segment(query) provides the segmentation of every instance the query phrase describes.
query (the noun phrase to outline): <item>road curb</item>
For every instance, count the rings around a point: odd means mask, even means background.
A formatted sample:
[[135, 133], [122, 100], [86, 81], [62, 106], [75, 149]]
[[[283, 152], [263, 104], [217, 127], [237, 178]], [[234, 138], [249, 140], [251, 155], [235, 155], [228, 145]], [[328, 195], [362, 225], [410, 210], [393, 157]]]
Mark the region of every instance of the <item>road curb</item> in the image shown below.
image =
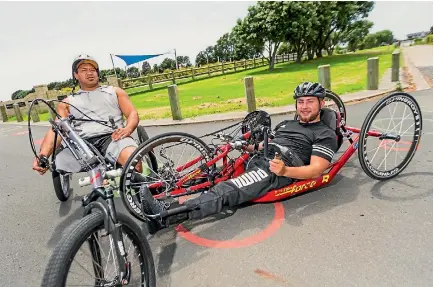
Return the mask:
[[[233, 116], [229, 118], [217, 118], [223, 114], [215, 114], [219, 116], [212, 119], [198, 120], [194, 120], [194, 118], [190, 118], [181, 120], [175, 122], [161, 123], [156, 123], [152, 124], [140, 122], [140, 125], [147, 127], [161, 127], [200, 124], [222, 122], [229, 122], [242, 120], [247, 114], [247, 112], [244, 112], [245, 114]], [[342, 95], [341, 98], [346, 105], [351, 105], [385, 95], [386, 94], [396, 91], [396, 88], [392, 89], [382, 90], [376, 93], [371, 94], [354, 98], [349, 98], [345, 99], [345, 95]], [[295, 109], [290, 109], [292, 110], [274, 112], [270, 111], [268, 112], [271, 116], [284, 115], [289, 115], [295, 113]], [[23, 122], [19, 123], [15, 122], [1, 122], [0, 124], [10, 125], [14, 125], [27, 126], [27, 122]], [[47, 122], [40, 122], [38, 123], [31, 123], [31, 126], [43, 126], [48, 127], [51, 125]], [[405, 84], [404, 83], [403, 89], [409, 85]]]

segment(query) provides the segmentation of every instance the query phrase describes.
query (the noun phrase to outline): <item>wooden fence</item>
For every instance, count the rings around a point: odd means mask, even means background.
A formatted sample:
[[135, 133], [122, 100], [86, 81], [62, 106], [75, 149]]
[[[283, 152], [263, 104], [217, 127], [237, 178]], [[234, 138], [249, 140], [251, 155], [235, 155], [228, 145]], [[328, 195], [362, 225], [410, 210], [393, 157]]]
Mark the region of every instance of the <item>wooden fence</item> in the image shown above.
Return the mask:
[[[268, 65], [268, 60], [265, 57], [259, 58], [221, 63], [206, 65], [208, 66], [193, 68], [195, 67], [178, 70], [173, 70], [169, 73], [155, 74], [150, 74], [145, 76], [120, 80], [121, 87], [125, 89], [133, 88], [148, 85], [151, 91], [153, 88], [153, 84], [171, 82], [176, 85], [176, 80], [190, 78], [194, 80], [198, 77], [204, 75], [210, 77], [217, 74], [224, 74], [230, 72], [236, 72], [242, 70], [246, 70]], [[275, 64], [286, 62], [291, 62], [296, 60], [297, 57], [295, 53], [291, 54], [276, 55]], [[303, 58], [307, 57], [306, 53], [301, 57]]]

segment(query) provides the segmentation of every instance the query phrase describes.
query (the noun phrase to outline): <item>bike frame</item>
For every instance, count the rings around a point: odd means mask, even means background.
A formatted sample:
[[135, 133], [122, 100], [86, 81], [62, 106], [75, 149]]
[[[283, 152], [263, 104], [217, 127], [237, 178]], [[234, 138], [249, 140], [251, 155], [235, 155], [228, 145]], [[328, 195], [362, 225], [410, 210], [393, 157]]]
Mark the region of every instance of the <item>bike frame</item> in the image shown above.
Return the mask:
[[[131, 269], [131, 264], [127, 259], [127, 255], [125, 251], [121, 226], [118, 222], [116, 214], [117, 214], [113, 199], [114, 195], [111, 187], [104, 187], [103, 181], [104, 179], [105, 166], [97, 160], [95, 155], [86, 143], [72, 128], [70, 118], [61, 118], [58, 124], [53, 121], [50, 121], [57, 136], [59, 134], [62, 140], [71, 151], [78, 161], [83, 160], [87, 165], [88, 172], [92, 189], [90, 193], [82, 198], [82, 204], [84, 208], [83, 217], [89, 215], [93, 209], [97, 209], [104, 214], [104, 223], [105, 233], [103, 236], [111, 235], [115, 243], [114, 247], [117, 259], [117, 264], [119, 268], [119, 274], [115, 280], [119, 280], [119, 283], [126, 284], [130, 281]], [[103, 270], [101, 268], [100, 255], [93, 239], [89, 240], [92, 255], [96, 257], [93, 261], [93, 267], [99, 278], [104, 278]], [[100, 197], [106, 202], [96, 202]], [[99, 285], [99, 282], [94, 283]]]
[[[228, 163], [228, 153], [234, 150], [231, 144], [229, 143], [218, 147], [217, 149], [219, 153], [209, 161], [205, 163], [200, 167], [190, 172], [177, 181], [173, 190], [168, 193], [172, 196], [179, 197], [196, 193], [219, 182], [234, 178], [245, 172], [244, 164], [249, 160], [249, 153], [245, 151], [232, 163]], [[281, 200], [285, 198], [313, 190], [327, 185], [333, 180], [336, 175], [356, 151], [358, 148], [358, 142], [360, 129], [352, 127], [343, 126], [342, 130], [346, 131], [344, 138], [350, 142], [350, 146], [346, 150], [339, 158], [328, 167], [328, 172], [316, 178], [305, 180], [299, 180], [285, 187], [269, 191], [262, 197], [252, 200], [252, 202], [271, 202]], [[223, 160], [223, 169], [217, 174], [219, 178], [186, 188], [180, 187], [186, 182], [204, 175], [205, 170], [209, 168], [220, 160]], [[193, 165], [204, 158], [200, 156], [176, 169], [178, 172]], [[383, 134], [375, 131], [369, 131], [367, 135], [373, 137], [379, 137]], [[152, 183], [148, 188], [156, 188], [162, 186], [162, 183]], [[162, 193], [153, 196], [156, 198], [165, 197], [167, 193]], [[250, 132], [243, 135], [244, 140], [250, 138]]]

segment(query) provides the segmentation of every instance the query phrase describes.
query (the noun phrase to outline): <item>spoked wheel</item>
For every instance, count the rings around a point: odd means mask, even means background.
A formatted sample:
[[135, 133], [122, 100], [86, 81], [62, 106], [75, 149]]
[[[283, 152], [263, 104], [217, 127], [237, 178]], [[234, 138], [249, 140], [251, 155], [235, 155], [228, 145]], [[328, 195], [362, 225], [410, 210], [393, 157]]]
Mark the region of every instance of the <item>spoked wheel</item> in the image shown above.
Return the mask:
[[419, 106], [416, 100], [410, 94], [398, 92], [390, 95], [380, 100], [371, 110], [367, 116], [362, 126], [359, 137], [359, 142], [358, 155], [360, 163], [365, 173], [372, 178], [379, 180], [389, 179], [394, 177], [404, 170], [410, 162], [418, 148], [421, 139], [422, 131], [422, 114]]
[[70, 183], [72, 178], [72, 174], [62, 174], [55, 170], [53, 170], [52, 173], [53, 184], [57, 198], [61, 201], [67, 201], [70, 195]]
[[[347, 123], [346, 122], [346, 109], [344, 103], [340, 97], [332, 91], [326, 90], [326, 94], [324, 99], [325, 103], [325, 107], [335, 110], [335, 111], [340, 113], [341, 120], [344, 120], [343, 124]], [[298, 119], [298, 115], [296, 113], [293, 119], [297, 120]]]
[[[120, 181], [120, 195], [129, 212], [138, 219], [143, 220], [139, 191], [141, 185], [146, 184], [153, 195], [168, 193], [176, 189], [176, 182], [187, 174], [197, 169], [202, 165], [211, 160], [211, 150], [202, 140], [190, 134], [178, 132], [160, 134], [138, 147], [135, 151], [129, 158], [123, 169]], [[180, 188], [186, 188], [190, 186], [202, 183], [207, 182], [208, 178], [207, 168], [204, 168], [199, 174], [190, 180], [186, 181]], [[155, 157], [157, 167], [149, 166], [149, 154]], [[150, 213], [146, 209], [144, 213]]]
[[[54, 250], [46, 267], [41, 286], [50, 287], [75, 286], [121, 286], [118, 276], [120, 272], [118, 271], [116, 253], [114, 247], [115, 242], [110, 234], [106, 237], [104, 226], [104, 215], [100, 212], [95, 212], [85, 217], [76, 223], [62, 238]], [[128, 286], [152, 287], [156, 285], [154, 261], [149, 245], [144, 233], [136, 223], [128, 216], [118, 213], [118, 222], [122, 225], [122, 229], [125, 251], [127, 255], [126, 261], [131, 263], [131, 267], [130, 280]]]

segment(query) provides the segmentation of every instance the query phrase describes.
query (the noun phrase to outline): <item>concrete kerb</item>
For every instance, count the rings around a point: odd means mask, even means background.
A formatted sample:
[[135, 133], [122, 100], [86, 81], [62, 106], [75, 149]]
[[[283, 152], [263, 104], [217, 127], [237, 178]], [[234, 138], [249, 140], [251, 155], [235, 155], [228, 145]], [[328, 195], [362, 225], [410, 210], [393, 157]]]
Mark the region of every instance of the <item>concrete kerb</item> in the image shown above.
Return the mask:
[[417, 67], [414, 64], [411, 60], [405, 48], [401, 50], [403, 50], [405, 64], [408, 68], [410, 74], [412, 75], [413, 81], [416, 86], [416, 90], [424, 90], [431, 89], [430, 85], [427, 83], [424, 77]]
[[[221, 114], [207, 115], [204, 117], [209, 117], [209, 119], [201, 119], [189, 118], [177, 121], [167, 119], [168, 122], [164, 123], [156, 123], [155, 120], [148, 120], [154, 123], [151, 123], [146, 120], [139, 121], [141, 126], [148, 127], [171, 126], [187, 125], [208, 123], [225, 122], [238, 121], [244, 119], [248, 112], [232, 112], [234, 113]], [[386, 94], [396, 91], [396, 88], [377, 91], [363, 91], [353, 94], [341, 95], [341, 99], [343, 100], [346, 105], [356, 104], [360, 102], [383, 96]], [[272, 111], [265, 109], [271, 116], [276, 115], [287, 115], [294, 114], [296, 108], [292, 105], [283, 107], [275, 108], [272, 109], [279, 109], [279, 111]], [[38, 123], [31, 123], [32, 126], [50, 126], [49, 122], [40, 122]], [[27, 125], [27, 123], [18, 123], [6, 122], [1, 124]], [[405, 84], [404, 83], [403, 88], [405, 88], [409, 85]], [[361, 94], [358, 97], [357, 94]]]

